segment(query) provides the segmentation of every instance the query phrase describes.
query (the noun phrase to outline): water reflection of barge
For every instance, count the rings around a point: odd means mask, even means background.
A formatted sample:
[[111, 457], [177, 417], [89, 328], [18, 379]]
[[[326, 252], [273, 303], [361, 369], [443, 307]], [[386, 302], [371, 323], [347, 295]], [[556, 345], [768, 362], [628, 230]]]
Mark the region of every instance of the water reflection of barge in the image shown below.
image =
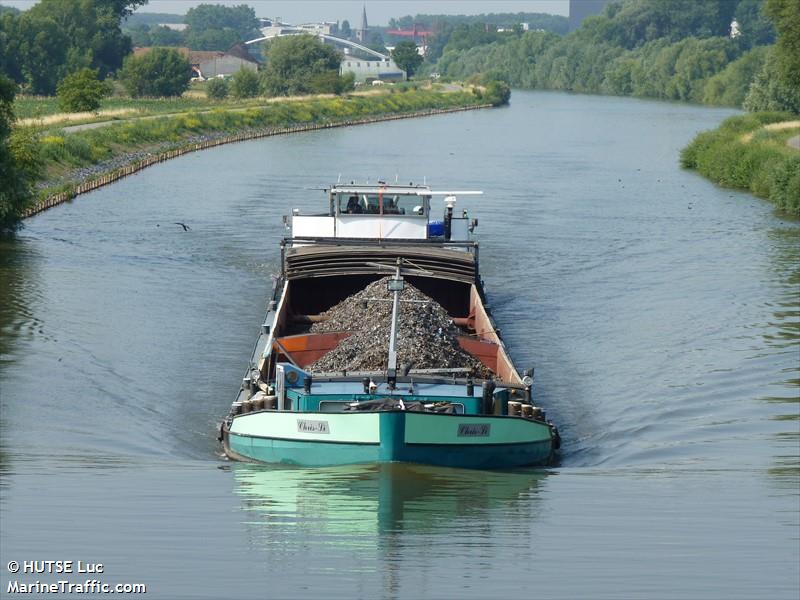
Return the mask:
[[[531, 502], [548, 475], [547, 471], [520, 470], [491, 472], [433, 467], [427, 465], [395, 464], [348, 465], [322, 469], [291, 467], [266, 467], [259, 465], [237, 465], [232, 469], [243, 508], [257, 517], [247, 521], [264, 529], [264, 538], [273, 543], [279, 535], [296, 535], [296, 530], [306, 528], [316, 534], [345, 536], [341, 543], [347, 544], [369, 535], [403, 531], [409, 533], [443, 533], [451, 535], [453, 522], [467, 517], [482, 523], [488, 510], [510, 509], [528, 521], [536, 516], [538, 501]], [[292, 523], [291, 529], [285, 528], [287, 521]]]
[[[470, 238], [477, 221], [454, 213], [457, 195], [471, 192], [433, 192], [428, 186], [360, 185], [332, 186], [326, 214], [291, 216], [291, 236], [282, 241], [281, 275], [276, 284], [249, 367], [239, 393], [219, 431], [226, 455], [234, 459], [307, 465], [403, 462], [474, 468], [501, 468], [546, 463], [560, 445], [557, 430], [532, 403], [532, 372], [521, 376], [510, 360], [487, 307], [478, 265], [478, 244]], [[386, 364], [379, 372], [311, 374], [306, 367], [331, 351], [352, 332], [290, 334], [293, 322], [313, 322], [321, 313], [387, 275], [393, 306]], [[398, 365], [396, 344], [399, 309], [406, 281], [443, 307], [463, 331], [457, 343], [491, 375], [481, 378], [465, 366], [434, 369]], [[430, 221], [432, 198], [444, 195], [444, 221]]]

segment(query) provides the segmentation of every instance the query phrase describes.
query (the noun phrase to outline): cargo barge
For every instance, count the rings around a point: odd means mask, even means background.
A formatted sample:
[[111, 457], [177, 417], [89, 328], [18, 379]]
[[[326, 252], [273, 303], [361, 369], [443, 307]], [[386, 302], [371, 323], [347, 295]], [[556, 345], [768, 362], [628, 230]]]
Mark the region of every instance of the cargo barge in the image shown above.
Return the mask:
[[[320, 214], [294, 214], [283, 219], [291, 233], [281, 241], [281, 269], [248, 367], [229, 413], [221, 424], [219, 438], [229, 459], [310, 466], [404, 462], [463, 468], [496, 469], [548, 464], [560, 444], [559, 432], [533, 400], [533, 369], [521, 373], [513, 364], [488, 309], [479, 268], [479, 246], [472, 236], [478, 220], [456, 211], [457, 197], [481, 192], [434, 191], [426, 185], [378, 185], [337, 184], [327, 189], [328, 209]], [[442, 217], [432, 218], [432, 203], [443, 202]]]

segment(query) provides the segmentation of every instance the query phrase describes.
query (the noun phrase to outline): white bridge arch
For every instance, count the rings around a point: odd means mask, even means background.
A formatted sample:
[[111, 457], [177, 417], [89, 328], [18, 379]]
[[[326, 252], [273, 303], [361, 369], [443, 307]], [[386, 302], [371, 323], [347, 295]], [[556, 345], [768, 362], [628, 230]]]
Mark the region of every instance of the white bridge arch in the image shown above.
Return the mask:
[[361, 44], [316, 31], [289, 26], [266, 28], [265, 35], [261, 37], [244, 42], [249, 45], [275, 38], [284, 36], [305, 34], [314, 35], [320, 38], [334, 43], [348, 46], [354, 48], [383, 60], [388, 61], [390, 57], [367, 47]]

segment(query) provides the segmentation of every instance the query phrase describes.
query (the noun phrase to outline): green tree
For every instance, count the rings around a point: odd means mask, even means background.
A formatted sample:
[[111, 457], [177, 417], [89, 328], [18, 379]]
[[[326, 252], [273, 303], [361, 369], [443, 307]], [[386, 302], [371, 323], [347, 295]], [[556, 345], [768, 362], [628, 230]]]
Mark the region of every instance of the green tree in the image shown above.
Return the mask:
[[38, 94], [53, 94], [59, 81], [69, 73], [80, 68], [87, 67], [98, 69], [102, 78], [118, 69], [131, 49], [131, 40], [120, 31], [120, 20], [137, 6], [143, 4], [146, 0], [41, 0], [31, 8], [19, 14], [5, 13], [0, 16], [0, 70], [18, 83], [27, 85], [30, 92]]
[[750, 112], [763, 111], [788, 111], [800, 114], [800, 87], [790, 86], [782, 75], [780, 60], [777, 55], [777, 50], [774, 46], [769, 53], [763, 66], [751, 85], [744, 103], [744, 108]]
[[369, 48], [378, 52], [383, 53], [387, 52], [385, 45], [383, 36], [380, 31], [372, 31], [369, 35], [369, 39], [365, 45]]
[[148, 27], [156, 26], [161, 23], [168, 23], [177, 24], [184, 23], [184, 16], [168, 13], [146, 12], [136, 12], [125, 16], [123, 24], [123, 28], [131, 28], [140, 25], [144, 25]]
[[704, 0], [700, 2], [693, 0], [627, 0], [621, 3], [612, 3], [607, 6], [603, 15], [586, 21], [578, 31], [596, 41], [602, 41], [630, 49], [660, 38], [666, 38], [673, 42], [688, 37], [727, 36], [738, 2], [730, 0]]
[[67, 52], [70, 42], [67, 35], [52, 18], [36, 13], [32, 9], [23, 13], [20, 17], [9, 20], [9, 14], [3, 18], [4, 29], [8, 34], [9, 61], [16, 64], [14, 68], [5, 72], [19, 84], [26, 84], [30, 93], [47, 95], [54, 94], [57, 83], [66, 73]]
[[764, 4], [763, 0], [740, 0], [735, 11], [735, 18], [739, 25], [740, 35], [736, 40], [745, 50], [757, 46], [773, 44], [775, 40], [775, 29], [764, 13], [763, 8]]
[[230, 94], [236, 98], [251, 98], [259, 95], [260, 87], [259, 77], [256, 72], [250, 69], [241, 68], [231, 77], [230, 90]]
[[23, 80], [21, 69], [18, 58], [20, 56], [18, 48], [19, 40], [17, 33], [18, 23], [17, 12], [11, 11], [0, 13], [0, 72], [13, 81], [20, 82]]
[[338, 95], [354, 89], [355, 74], [351, 72], [341, 76], [337, 72], [331, 71], [325, 71], [325, 72], [312, 75], [308, 83], [309, 93], [333, 93]]
[[340, 28], [340, 33], [342, 38], [349, 39], [352, 34], [351, 26], [348, 20], [344, 19], [342, 22]]
[[256, 18], [254, 9], [244, 4], [230, 7], [217, 4], [201, 4], [188, 10], [184, 20], [190, 30], [198, 31], [231, 29], [241, 38], [245, 38], [251, 35], [258, 35], [258, 22]]
[[93, 111], [99, 108], [102, 99], [110, 93], [110, 85], [98, 79], [98, 70], [83, 68], [67, 76], [59, 83], [57, 90], [59, 105], [62, 110], [69, 112]]
[[[446, 76], [465, 79], [477, 74], [494, 73], [514, 86], [596, 93], [605, 93], [739, 105], [756, 71], [764, 61], [765, 53], [760, 51], [727, 70], [749, 48], [770, 41], [773, 27], [763, 19], [760, 0], [622, 0], [608, 4], [604, 14], [586, 19], [580, 29], [563, 37], [543, 32], [530, 31], [517, 36], [496, 35], [467, 21], [449, 21], [457, 24], [449, 34], [447, 27], [440, 27], [445, 33], [431, 37], [426, 61], [434, 57], [443, 37], [450, 36], [444, 52], [431, 68]], [[790, 86], [780, 86], [762, 77], [757, 92], [780, 91], [784, 99]], [[729, 37], [729, 28], [734, 15], [740, 24], [742, 35], [733, 41]], [[800, 0], [774, 0], [796, 3]]]
[[455, 27], [450, 35], [445, 50], [457, 51], [464, 50], [480, 45], [489, 44], [498, 40], [499, 36], [496, 30], [496, 26], [488, 26], [483, 23], [464, 23]]
[[427, 39], [427, 46], [426, 59], [430, 62], [434, 62], [441, 58], [449, 41], [449, 38], [453, 30], [453, 25], [445, 21], [439, 21], [434, 28], [434, 34]]
[[789, 111], [800, 114], [800, 0], [767, 0], [763, 9], [774, 25], [777, 32], [777, 41], [752, 84], [744, 104], [745, 108], [750, 111]]
[[230, 7], [216, 4], [201, 4], [188, 10], [184, 20], [188, 26], [185, 37], [186, 43], [190, 48], [198, 50], [226, 50], [239, 41], [251, 39], [259, 36], [258, 23], [254, 9], [244, 4]]
[[154, 48], [140, 57], [129, 56], [125, 61], [119, 77], [129, 94], [135, 97], [157, 97], [180, 96], [188, 87], [190, 79], [190, 65], [187, 59], [176, 50], [165, 48]]
[[402, 41], [396, 45], [391, 54], [394, 61], [401, 69], [405, 70], [410, 78], [422, 63], [423, 58], [418, 52], [416, 44], [412, 41]]
[[187, 30], [186, 37], [186, 43], [188, 47], [194, 50], [210, 50], [223, 51], [229, 48], [241, 39], [238, 33], [232, 29], [209, 29], [205, 30]]
[[135, 47], [147, 47], [153, 45], [152, 38], [150, 34], [150, 26], [143, 24], [136, 24], [136, 25], [126, 29], [125, 32], [130, 37], [132, 46]]
[[160, 46], [182, 46], [185, 42], [185, 40], [183, 32], [174, 30], [164, 26], [158, 26], [150, 29], [149, 34], [152, 40], [151, 45]]
[[745, 53], [741, 57], [727, 65], [725, 69], [708, 80], [704, 86], [702, 100], [705, 104], [741, 107], [756, 76], [762, 69], [770, 47], [760, 46]]
[[345, 75], [338, 76], [336, 84], [333, 91], [338, 95], [347, 92], [352, 91], [355, 87], [355, 74], [351, 72], [343, 74]]
[[764, 10], [773, 23], [778, 35], [775, 51], [776, 70], [785, 85], [796, 90], [800, 90], [800, 0], [766, 0]]
[[222, 100], [227, 98], [229, 91], [227, 82], [223, 79], [219, 78], [212, 78], [206, 85], [206, 91], [207, 97], [216, 100]]
[[490, 82], [486, 87], [485, 97], [495, 106], [499, 106], [508, 104], [511, 96], [511, 89], [508, 84], [502, 81], [495, 80]]
[[703, 87], [708, 79], [722, 70], [731, 60], [735, 55], [734, 45], [731, 40], [725, 38], [713, 37], [705, 39], [688, 38], [680, 43], [682, 47], [675, 63], [675, 72], [667, 87], [668, 97], [674, 99], [699, 102], [702, 98]]
[[146, 0], [81, 0], [66, 2], [62, 0], [41, 0], [22, 15], [40, 18], [52, 18], [68, 39], [68, 48], [76, 54], [86, 57], [86, 64], [79, 65], [98, 69], [102, 78], [115, 71], [121, 66], [124, 58], [131, 50], [131, 40], [121, 32], [120, 20], [137, 7], [146, 3]]
[[[270, 42], [267, 52], [267, 66], [262, 75], [263, 86], [267, 94], [273, 96], [283, 96], [319, 92], [311, 83], [319, 80], [319, 76], [325, 74], [338, 75], [341, 59], [341, 54], [312, 35], [294, 35], [275, 39]], [[336, 89], [329, 89], [330, 93]]]
[[33, 195], [33, 182], [40, 173], [41, 165], [38, 142], [33, 131], [26, 129], [11, 133], [11, 125], [14, 121], [13, 104], [17, 86], [14, 82], [0, 74], [0, 182], [0, 230], [13, 229], [18, 226], [23, 212]]
[[423, 29], [439, 32], [443, 26], [453, 26], [478, 24], [485, 29], [486, 25], [497, 26], [505, 26], [516, 23], [528, 23], [531, 30], [549, 31], [561, 34], [566, 34], [568, 30], [568, 17], [543, 13], [518, 12], [516, 13], [500, 13], [461, 15], [427, 14], [407, 15], [399, 19], [390, 19], [389, 24], [389, 29], [410, 29], [415, 25]]

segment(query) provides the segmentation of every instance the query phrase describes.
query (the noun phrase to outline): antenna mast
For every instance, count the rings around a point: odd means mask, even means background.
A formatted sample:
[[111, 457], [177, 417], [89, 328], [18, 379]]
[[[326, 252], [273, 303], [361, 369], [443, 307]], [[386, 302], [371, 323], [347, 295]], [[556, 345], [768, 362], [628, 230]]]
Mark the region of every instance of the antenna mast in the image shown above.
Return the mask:
[[404, 280], [401, 274], [402, 257], [397, 257], [395, 277], [389, 280], [387, 286], [389, 291], [393, 292], [393, 304], [387, 370], [387, 382], [390, 389], [394, 390], [396, 386], [397, 374], [397, 329], [399, 313], [400, 294], [404, 288]]

